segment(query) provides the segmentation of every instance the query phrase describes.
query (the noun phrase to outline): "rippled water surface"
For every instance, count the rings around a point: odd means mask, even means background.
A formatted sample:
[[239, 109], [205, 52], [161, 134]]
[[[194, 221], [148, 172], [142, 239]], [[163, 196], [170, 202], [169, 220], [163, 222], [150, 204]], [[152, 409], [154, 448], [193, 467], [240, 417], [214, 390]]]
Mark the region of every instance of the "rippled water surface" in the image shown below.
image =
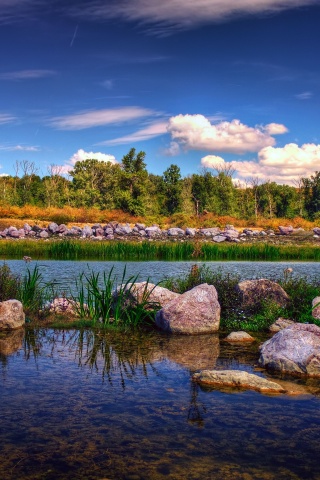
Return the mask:
[[[191, 265], [195, 264], [202, 265], [202, 262], [183, 261], [179, 262], [158, 261], [142, 262], [122, 262], [88, 261], [83, 262], [77, 261], [63, 261], [41, 260], [37, 264], [46, 281], [57, 281], [60, 291], [65, 291], [74, 290], [76, 280], [82, 272], [88, 272], [93, 271], [97, 273], [109, 272], [113, 266], [114, 272], [120, 279], [126, 266], [127, 278], [133, 275], [139, 275], [140, 282], [148, 278], [155, 283], [160, 281], [169, 276], [177, 276], [186, 274], [190, 271]], [[320, 279], [320, 262], [254, 262], [250, 261], [242, 262], [228, 262], [204, 262], [209, 268], [215, 271], [219, 270], [230, 273], [240, 275], [242, 279], [265, 278], [269, 278], [282, 277], [284, 268], [291, 267], [293, 270], [293, 274], [299, 276], [305, 276], [311, 279]], [[29, 264], [25, 264], [22, 260], [8, 260], [7, 263], [12, 271], [16, 273], [25, 273], [26, 268], [32, 268], [37, 263], [33, 261]]]
[[[254, 372], [258, 357], [258, 342], [250, 346], [230, 346], [214, 335], [193, 337], [175, 336], [169, 337], [158, 333], [130, 334], [69, 331], [29, 330], [0, 335], [0, 436], [0, 476], [1, 480], [22, 479], [125, 479], [129, 480], [188, 479], [192, 480], [205, 479], [320, 479], [320, 381], [278, 379], [297, 390], [301, 394], [293, 396], [268, 396], [253, 392], [211, 389], [202, 389], [191, 381], [192, 372], [205, 368], [235, 368]], [[256, 374], [266, 376], [259, 369]]]

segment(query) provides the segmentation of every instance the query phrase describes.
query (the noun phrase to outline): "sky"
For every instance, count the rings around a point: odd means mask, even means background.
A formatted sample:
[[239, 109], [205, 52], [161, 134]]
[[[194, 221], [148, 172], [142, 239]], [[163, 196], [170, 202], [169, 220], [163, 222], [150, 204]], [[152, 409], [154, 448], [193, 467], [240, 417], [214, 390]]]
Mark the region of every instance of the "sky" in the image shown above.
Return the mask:
[[320, 169], [320, 0], [67, 0], [0, 0], [0, 175], [16, 175], [16, 165], [24, 161], [34, 164], [40, 176], [47, 175], [53, 165], [59, 165], [59, 172], [67, 174], [78, 159], [95, 158], [104, 161], [119, 162], [132, 147], [145, 152], [148, 172], [161, 175], [172, 163], [178, 165], [183, 176], [207, 170], [232, 168], [235, 181], [270, 181], [294, 185], [299, 178], [309, 176]]

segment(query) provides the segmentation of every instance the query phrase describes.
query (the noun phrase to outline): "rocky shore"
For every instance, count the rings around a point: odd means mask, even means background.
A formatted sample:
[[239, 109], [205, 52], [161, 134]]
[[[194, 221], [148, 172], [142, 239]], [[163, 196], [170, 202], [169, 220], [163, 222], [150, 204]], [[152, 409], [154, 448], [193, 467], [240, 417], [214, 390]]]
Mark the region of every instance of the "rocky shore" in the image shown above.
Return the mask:
[[96, 224], [91, 226], [87, 225], [83, 227], [75, 226], [69, 227], [64, 224], [59, 225], [53, 222], [45, 228], [35, 225], [31, 226], [26, 223], [21, 229], [11, 226], [0, 231], [0, 239], [23, 239], [28, 238], [32, 239], [69, 238], [90, 239], [95, 241], [110, 240], [186, 240], [191, 239], [208, 240], [216, 243], [229, 242], [241, 243], [255, 239], [262, 239], [276, 237], [286, 237], [300, 235], [304, 235], [315, 239], [320, 239], [320, 227], [313, 228], [313, 232], [306, 232], [301, 228], [295, 229], [291, 226], [279, 226], [278, 231], [270, 230], [260, 230], [251, 228], [237, 229], [232, 225], [226, 225], [225, 228], [214, 227], [206, 228], [193, 228], [189, 227], [185, 228], [172, 227], [167, 229], [162, 229], [157, 225], [146, 226], [145, 224], [137, 223], [133, 226], [121, 224], [117, 222], [111, 222], [106, 225]]

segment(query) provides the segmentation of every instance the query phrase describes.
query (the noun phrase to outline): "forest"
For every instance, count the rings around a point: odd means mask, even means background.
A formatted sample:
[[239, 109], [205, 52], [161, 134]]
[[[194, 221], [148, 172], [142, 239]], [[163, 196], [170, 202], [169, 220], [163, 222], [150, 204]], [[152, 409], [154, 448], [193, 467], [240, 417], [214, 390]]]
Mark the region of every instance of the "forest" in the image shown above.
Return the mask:
[[234, 171], [230, 168], [222, 168], [218, 165], [214, 171], [205, 170], [182, 178], [180, 168], [172, 163], [160, 176], [148, 172], [145, 151], [136, 152], [133, 147], [122, 159], [121, 163], [117, 164], [91, 159], [76, 162], [69, 174], [64, 176], [60, 166], [52, 165], [45, 176], [39, 176], [34, 163], [29, 161], [16, 162], [14, 176], [0, 176], [0, 203], [2, 207], [0, 215], [4, 215], [4, 208], [32, 206], [42, 208], [54, 207], [59, 209], [69, 207], [112, 211], [117, 210], [133, 216], [170, 216], [177, 214], [197, 217], [204, 214], [211, 213], [216, 216], [229, 216], [236, 219], [251, 220], [279, 218], [291, 219], [297, 217], [312, 221], [320, 220], [320, 172], [316, 172], [310, 177], [297, 178], [294, 186], [282, 185], [269, 181], [262, 182], [255, 178], [248, 179], [241, 185], [233, 181]]

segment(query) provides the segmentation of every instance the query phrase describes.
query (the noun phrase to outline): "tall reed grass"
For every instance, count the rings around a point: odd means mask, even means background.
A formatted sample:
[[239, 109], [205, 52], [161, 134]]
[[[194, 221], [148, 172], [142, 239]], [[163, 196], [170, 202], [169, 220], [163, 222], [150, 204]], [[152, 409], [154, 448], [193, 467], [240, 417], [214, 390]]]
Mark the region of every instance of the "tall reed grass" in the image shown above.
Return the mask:
[[100, 260], [120, 260], [124, 261], [137, 260], [190, 260], [194, 259], [205, 260], [230, 260], [275, 261], [286, 260], [309, 261], [320, 261], [320, 247], [316, 245], [271, 245], [266, 243], [250, 244], [242, 244], [226, 243], [220, 244], [189, 241], [181, 242], [155, 242], [109, 241], [95, 242], [87, 240], [59, 240], [45, 241], [23, 240], [16, 241], [8, 240], [0, 240], [0, 257], [5, 259], [14, 258], [23, 258], [26, 254], [34, 259], [77, 260], [93, 259]]

